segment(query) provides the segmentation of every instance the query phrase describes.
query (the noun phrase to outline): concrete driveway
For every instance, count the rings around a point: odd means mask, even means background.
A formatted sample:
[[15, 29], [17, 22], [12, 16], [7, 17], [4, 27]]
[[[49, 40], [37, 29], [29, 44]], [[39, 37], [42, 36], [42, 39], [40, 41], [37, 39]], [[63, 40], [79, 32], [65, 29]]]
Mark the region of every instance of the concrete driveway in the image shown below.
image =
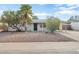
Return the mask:
[[71, 31], [65, 30], [67, 31], [57, 32], [60, 34], [65, 36], [76, 40], [79, 41], [79, 31]]

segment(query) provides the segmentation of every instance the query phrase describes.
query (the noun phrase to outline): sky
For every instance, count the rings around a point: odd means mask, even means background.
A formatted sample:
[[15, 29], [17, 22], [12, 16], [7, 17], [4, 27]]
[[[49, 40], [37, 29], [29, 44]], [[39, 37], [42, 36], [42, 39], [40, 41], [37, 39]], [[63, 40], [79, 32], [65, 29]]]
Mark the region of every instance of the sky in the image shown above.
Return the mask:
[[[32, 11], [35, 16], [38, 16], [39, 19], [44, 19], [48, 16], [52, 16], [57, 17], [64, 21], [68, 20], [71, 16], [78, 15], [79, 15], [79, 5], [77, 4], [33, 4], [31, 5], [32, 7]], [[15, 11], [19, 10], [20, 6], [20, 4], [0, 4], [0, 15], [4, 12], [2, 11], [9, 10], [13, 10]]]

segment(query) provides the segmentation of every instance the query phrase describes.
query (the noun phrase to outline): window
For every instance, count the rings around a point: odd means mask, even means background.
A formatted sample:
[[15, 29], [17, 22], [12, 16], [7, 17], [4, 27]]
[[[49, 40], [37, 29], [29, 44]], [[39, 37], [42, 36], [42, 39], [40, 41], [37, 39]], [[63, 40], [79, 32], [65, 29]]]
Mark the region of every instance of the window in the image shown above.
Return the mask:
[[43, 23], [43, 27], [46, 27], [46, 25], [47, 24]]
[[40, 25], [41, 29], [42, 27], [46, 27], [46, 24], [45, 23], [41, 23]]

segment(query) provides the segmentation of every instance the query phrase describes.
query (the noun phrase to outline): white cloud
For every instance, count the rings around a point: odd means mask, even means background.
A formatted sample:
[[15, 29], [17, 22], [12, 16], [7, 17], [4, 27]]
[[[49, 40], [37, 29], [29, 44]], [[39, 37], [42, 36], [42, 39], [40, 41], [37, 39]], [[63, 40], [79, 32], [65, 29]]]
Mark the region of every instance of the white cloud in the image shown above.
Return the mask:
[[64, 7], [59, 7], [59, 10], [66, 10], [68, 8]]
[[79, 5], [72, 5], [67, 9], [71, 9], [78, 8], [79, 6]]
[[43, 13], [34, 13], [34, 15], [38, 17], [40, 19], [44, 19], [48, 16], [53, 16], [53, 15], [49, 13], [45, 13], [41, 12]]
[[57, 7], [63, 6], [63, 4], [55, 4], [56, 8]]
[[51, 14], [45, 13], [34, 13], [35, 16], [51, 16]]
[[41, 6], [45, 6], [47, 4], [38, 4]]
[[79, 5], [73, 4], [67, 4], [66, 6], [68, 7], [63, 6], [59, 7], [59, 11], [58, 11], [53, 14], [58, 15], [79, 15], [79, 11], [78, 11], [74, 9], [79, 7]]
[[64, 11], [60, 11], [56, 13], [63, 14], [72, 14], [70, 15], [75, 14], [76, 11], [74, 10], [62, 10]]
[[68, 7], [63, 6], [59, 7], [59, 10], [72, 10], [79, 7], [78, 3], [77, 5], [75, 4], [67, 4], [66, 6]]
[[0, 10], [0, 16], [1, 16], [4, 10]]
[[79, 11], [73, 10], [62, 10], [64, 11], [59, 11], [55, 13], [54, 14], [55, 17], [58, 17], [62, 20], [68, 20], [71, 16], [78, 15], [79, 15]]
[[0, 10], [0, 14], [1, 13], [5, 10]]

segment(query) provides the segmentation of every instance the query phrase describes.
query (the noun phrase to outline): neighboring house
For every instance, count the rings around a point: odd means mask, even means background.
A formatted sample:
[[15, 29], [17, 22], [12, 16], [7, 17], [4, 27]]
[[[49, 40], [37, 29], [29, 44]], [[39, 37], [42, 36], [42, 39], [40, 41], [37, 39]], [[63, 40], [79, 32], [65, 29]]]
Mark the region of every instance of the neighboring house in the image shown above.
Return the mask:
[[71, 18], [67, 21], [71, 22], [71, 25], [70, 23], [72, 30], [79, 30], [79, 15], [74, 16], [70, 17]]
[[73, 22], [69, 23], [61, 23], [60, 31], [61, 30], [79, 30], [79, 22]]
[[71, 26], [72, 25], [68, 23], [64, 23], [63, 25], [62, 23], [62, 29], [65, 30], [72, 30]]
[[71, 28], [74, 30], [79, 30], [79, 22], [72, 22], [71, 24]]

